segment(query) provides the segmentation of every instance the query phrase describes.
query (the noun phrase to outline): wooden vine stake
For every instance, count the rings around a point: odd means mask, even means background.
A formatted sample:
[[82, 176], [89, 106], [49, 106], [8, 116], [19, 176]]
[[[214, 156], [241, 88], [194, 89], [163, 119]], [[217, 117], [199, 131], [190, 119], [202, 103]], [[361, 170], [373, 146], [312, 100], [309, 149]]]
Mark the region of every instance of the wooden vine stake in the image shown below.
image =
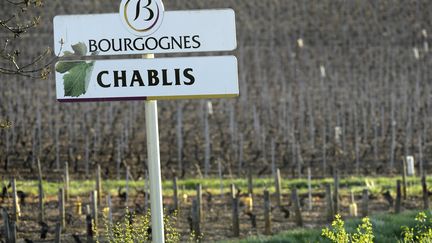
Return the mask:
[[407, 173], [407, 169], [405, 156], [402, 161], [403, 165], [402, 178], [403, 187], [402, 188], [402, 194], [403, 200], [406, 200], [407, 196], [407, 179], [406, 181]]
[[203, 218], [202, 201], [202, 185], [200, 184], [198, 184], [196, 188], [197, 198], [198, 209], [198, 213], [200, 221], [200, 223]]
[[10, 226], [9, 216], [7, 211], [4, 207], [2, 210], [2, 214], [4, 229], [5, 240], [6, 242], [10, 242], [11, 241]]
[[364, 189], [362, 193], [362, 217], [367, 217], [369, 213], [369, 194], [368, 189]]
[[108, 210], [108, 215], [107, 215], [109, 226], [111, 227], [113, 223], [112, 205], [111, 195], [109, 193], [106, 198], [107, 202]]
[[303, 219], [302, 217], [300, 203], [297, 192], [297, 188], [293, 188], [292, 190], [291, 199], [294, 206], [295, 217], [295, 221], [298, 227], [303, 227]]
[[270, 191], [266, 190], [264, 192], [264, 215], [265, 227], [264, 234], [269, 235], [272, 233], [271, 226], [271, 205], [269, 192]]
[[239, 213], [239, 199], [236, 195], [233, 199], [232, 197], [232, 217], [233, 235], [235, 237], [239, 237], [240, 233]]
[[13, 212], [12, 221], [17, 222], [18, 222], [21, 212], [20, 214], [20, 206], [18, 202], [18, 199], [16, 185], [16, 180], [14, 177], [11, 179], [11, 183], [13, 194]]
[[395, 207], [395, 213], [400, 213], [401, 211], [401, 202], [402, 198], [401, 185], [401, 180], [397, 180], [396, 192], [397, 192]]
[[234, 184], [231, 184], [230, 188], [231, 198], [234, 198], [236, 195], [236, 188]]
[[275, 183], [276, 199], [276, 203], [279, 208], [281, 205], [281, 200], [282, 202], [281, 195], [281, 182], [280, 169], [278, 169], [276, 170]]
[[201, 235], [200, 225], [199, 206], [198, 201], [197, 199], [193, 199], [192, 204], [192, 209], [191, 207], [192, 213], [191, 211], [192, 225], [192, 230], [195, 237], [195, 240], [198, 240], [200, 235]]
[[173, 182], [173, 202], [174, 204], [173, 209], [177, 211], [179, 209], [178, 192], [178, 182], [177, 184], [178, 180], [177, 177], [174, 177]]
[[93, 241], [93, 222], [94, 222], [92, 218], [92, 213], [89, 205], [87, 205], [86, 208], [86, 229], [87, 241], [88, 243], [92, 243]]
[[39, 208], [38, 217], [40, 222], [44, 222], [45, 220], [44, 200], [43, 183], [41, 167], [39, 158], [38, 160], [37, 158], [38, 174], [38, 196]]
[[97, 195], [97, 191], [93, 191], [91, 194], [91, 203], [92, 207], [91, 209], [92, 217], [94, 224], [94, 228], [98, 229], [97, 228], [98, 224], [98, 210]]
[[15, 221], [10, 221], [10, 227], [9, 225], [10, 231], [10, 238], [11, 236], [10, 241], [11, 239], [10, 243], [17, 243], [17, 238], [16, 223]]
[[334, 215], [333, 198], [332, 194], [331, 185], [330, 184], [326, 184], [325, 186], [326, 196], [326, 218], [328, 222], [332, 222], [333, 220]]
[[69, 172], [69, 166], [68, 162], [65, 162], [64, 167], [64, 190], [65, 198], [65, 202], [68, 202], [69, 200], [69, 196], [70, 190], [69, 185], [70, 187]]
[[349, 213], [351, 217], [356, 217], [358, 216], [357, 203], [356, 204], [355, 199], [353, 191], [350, 191], [350, 198]]
[[425, 172], [422, 176], [421, 180], [422, 186], [423, 202], [423, 208], [424, 210], [428, 210], [429, 208], [429, 202], [428, 198], [429, 194], [427, 187], [426, 175]]
[[307, 176], [308, 192], [308, 210], [311, 211], [312, 211], [313, 206], [312, 191], [311, 181], [312, 177], [311, 173], [311, 169], [309, 166], [307, 169]]
[[337, 170], [335, 170], [334, 177], [334, 186], [333, 205], [334, 206], [333, 213], [334, 215], [338, 214], [340, 209], [339, 194], [339, 171]]
[[96, 184], [97, 198], [98, 206], [101, 206], [102, 196], [102, 186], [101, 171], [101, 167], [98, 163], [96, 173]]
[[130, 172], [130, 167], [128, 166], [126, 166], [126, 198], [125, 202], [126, 208], [128, 208], [129, 202], [129, 188]]
[[62, 230], [61, 223], [57, 223], [56, 225], [55, 232], [55, 243], [61, 243], [61, 234]]
[[253, 179], [252, 170], [249, 166], [248, 171], [248, 194], [254, 195], [253, 194]]
[[65, 229], [66, 224], [65, 221], [65, 193], [63, 188], [59, 188], [58, 196], [59, 208], [59, 219], [60, 225], [62, 229]]

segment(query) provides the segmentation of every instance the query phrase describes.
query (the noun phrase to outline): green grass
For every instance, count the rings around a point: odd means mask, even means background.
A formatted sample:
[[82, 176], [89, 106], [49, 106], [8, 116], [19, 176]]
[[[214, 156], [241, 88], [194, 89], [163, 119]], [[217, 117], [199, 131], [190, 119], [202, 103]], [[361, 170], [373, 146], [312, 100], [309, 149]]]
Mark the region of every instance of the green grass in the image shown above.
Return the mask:
[[[397, 243], [401, 238], [401, 232], [402, 234], [401, 226], [413, 227], [416, 223], [414, 219], [418, 212], [419, 211], [407, 211], [400, 214], [378, 214], [371, 217], [371, 221], [373, 225], [373, 230], [375, 237], [374, 242], [385, 243]], [[294, 229], [289, 231], [280, 233], [273, 236], [256, 236], [240, 241], [221, 241], [227, 243], [235, 242], [252, 243], [266, 242], [268, 243], [285, 242], [300, 243], [331, 242], [321, 237], [321, 229]], [[355, 232], [355, 228], [361, 223], [361, 219], [350, 219], [345, 221], [346, 229], [349, 233]]]
[[[349, 177], [340, 180], [341, 193], [347, 195], [351, 190], [359, 194], [366, 186], [366, 181], [374, 185], [368, 187], [371, 193], [379, 193], [385, 190], [390, 190], [395, 195], [396, 180], [401, 177], [379, 177], [375, 178], [369, 177]], [[220, 187], [221, 183], [219, 179], [213, 178], [206, 179], [192, 179], [178, 180], [179, 192], [194, 196], [197, 183], [202, 184], [204, 190], [210, 191], [211, 193], [216, 195], [220, 193]], [[95, 188], [95, 181], [91, 180], [78, 180], [80, 181], [71, 180], [70, 185], [70, 195], [73, 196], [85, 195]], [[285, 179], [281, 182], [284, 193], [288, 193], [290, 188], [297, 187], [300, 193], [307, 193], [307, 179]], [[274, 181], [270, 178], [259, 178], [254, 180], [254, 193], [258, 194], [262, 194], [263, 190], [268, 189], [270, 192], [274, 192]], [[247, 191], [247, 179], [224, 179], [222, 182], [224, 193], [229, 192], [230, 184], [234, 183], [236, 186], [240, 187], [243, 192]], [[34, 195], [37, 195], [37, 181], [28, 180], [24, 181], [17, 181], [17, 188]], [[112, 193], [116, 193], [119, 187], [125, 187], [126, 183], [124, 180], [108, 180], [103, 182], [103, 188], [104, 192], [110, 191]], [[421, 195], [421, 189], [420, 178], [407, 178], [409, 184], [408, 195]], [[51, 182], [44, 181], [44, 190], [46, 195], [56, 195], [59, 189], [63, 184], [59, 182]], [[312, 187], [314, 192], [324, 192], [323, 184], [328, 183], [333, 183], [332, 178], [322, 179], [312, 180]], [[165, 196], [172, 195], [172, 181], [167, 180], [163, 182], [163, 192]], [[129, 184], [133, 195], [136, 191], [135, 189], [144, 189], [144, 181], [131, 181]], [[432, 178], [428, 178], [428, 184], [432, 184]]]

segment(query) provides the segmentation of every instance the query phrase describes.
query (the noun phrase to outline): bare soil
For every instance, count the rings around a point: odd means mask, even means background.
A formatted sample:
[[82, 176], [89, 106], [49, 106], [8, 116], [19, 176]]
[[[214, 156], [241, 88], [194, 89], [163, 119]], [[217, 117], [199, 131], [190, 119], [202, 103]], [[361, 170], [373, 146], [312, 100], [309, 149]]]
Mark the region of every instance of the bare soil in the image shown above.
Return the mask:
[[[232, 215], [231, 202], [228, 195], [213, 195], [211, 202], [208, 201], [208, 194], [204, 193], [203, 198], [203, 217], [201, 227], [204, 242], [210, 242], [222, 240], [236, 240], [232, 232]], [[27, 239], [37, 242], [53, 242], [55, 234], [54, 230], [59, 217], [57, 198], [53, 197], [46, 198], [45, 208], [46, 214], [46, 222], [50, 228], [46, 239], [40, 239], [40, 233], [41, 227], [38, 221], [38, 210], [37, 197], [31, 196], [23, 206], [21, 203], [21, 216], [17, 225], [17, 234], [20, 241]], [[67, 226], [63, 234], [63, 242], [78, 242], [71, 235], [77, 235], [83, 243], [86, 239], [86, 223], [84, 214], [78, 215], [76, 209], [77, 198], [71, 198], [67, 204], [66, 211]], [[256, 216], [257, 228], [252, 228], [250, 219], [246, 213], [246, 208], [240, 202], [240, 238], [263, 234], [264, 230], [263, 197], [255, 194], [253, 212]], [[325, 198], [319, 197], [313, 197], [313, 210], [307, 211], [307, 205], [302, 205], [302, 214], [304, 222], [304, 228], [320, 228], [326, 224], [326, 217]], [[293, 211], [288, 195], [283, 195], [283, 208], [290, 210], [288, 219], [282, 210], [272, 204], [272, 232], [276, 233], [296, 228]], [[190, 226], [188, 217], [190, 217], [192, 197], [184, 198], [180, 194], [180, 209], [175, 224], [182, 236], [182, 241], [188, 241], [190, 233]], [[377, 196], [372, 195], [369, 206], [369, 214], [384, 212], [393, 213], [393, 209], [381, 195]], [[139, 197], [131, 196], [128, 207], [138, 215], [142, 215], [146, 210], [144, 197], [140, 195]], [[116, 196], [113, 200], [114, 221], [120, 220], [124, 217], [126, 205], [122, 199]], [[409, 198], [402, 203], [403, 209], [421, 209], [421, 198]], [[344, 196], [341, 200], [341, 214], [348, 218], [349, 198]], [[13, 200], [7, 198], [0, 204], [10, 212]], [[164, 197], [165, 206], [169, 209], [172, 204], [172, 198]], [[105, 227], [101, 216], [100, 216], [99, 229], [102, 236]], [[83, 209], [90, 202], [90, 198], [81, 197]], [[359, 210], [358, 214], [361, 215], [361, 203], [360, 198], [356, 198]], [[102, 216], [102, 208], [106, 206], [104, 201], [100, 210]], [[2, 229], [2, 239], [4, 234]]]

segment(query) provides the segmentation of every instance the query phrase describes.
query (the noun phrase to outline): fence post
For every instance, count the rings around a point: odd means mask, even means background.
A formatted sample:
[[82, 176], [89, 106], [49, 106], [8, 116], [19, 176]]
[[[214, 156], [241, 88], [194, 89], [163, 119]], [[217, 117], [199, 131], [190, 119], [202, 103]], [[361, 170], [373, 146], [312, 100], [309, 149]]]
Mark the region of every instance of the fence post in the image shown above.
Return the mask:
[[272, 231], [271, 228], [271, 205], [269, 192], [270, 191], [266, 190], [264, 192], [264, 211], [265, 229], [264, 234], [269, 235], [270, 235]]

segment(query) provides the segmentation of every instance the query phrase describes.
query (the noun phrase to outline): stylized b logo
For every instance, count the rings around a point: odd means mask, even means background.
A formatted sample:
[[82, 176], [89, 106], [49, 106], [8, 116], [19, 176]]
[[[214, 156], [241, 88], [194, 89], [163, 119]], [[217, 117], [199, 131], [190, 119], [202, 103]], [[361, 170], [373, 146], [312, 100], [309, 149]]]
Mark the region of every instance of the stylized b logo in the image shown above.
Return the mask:
[[149, 13], [149, 17], [144, 21], [148, 21], [150, 20], [154, 17], [154, 13], [152, 9], [148, 7], [151, 5], [152, 1], [153, 0], [148, 0], [148, 4], [142, 7], [141, 6], [141, 0], [138, 0], [136, 7], [136, 16], [134, 20], [134, 21], [137, 20], [140, 15], [141, 11], [141, 8], [146, 9]]
[[129, 30], [136, 35], [141, 36], [147, 36], [155, 32], [160, 25], [162, 21], [164, 11], [164, 7], [161, 0], [122, 0], [120, 7], [120, 15], [123, 21]]

